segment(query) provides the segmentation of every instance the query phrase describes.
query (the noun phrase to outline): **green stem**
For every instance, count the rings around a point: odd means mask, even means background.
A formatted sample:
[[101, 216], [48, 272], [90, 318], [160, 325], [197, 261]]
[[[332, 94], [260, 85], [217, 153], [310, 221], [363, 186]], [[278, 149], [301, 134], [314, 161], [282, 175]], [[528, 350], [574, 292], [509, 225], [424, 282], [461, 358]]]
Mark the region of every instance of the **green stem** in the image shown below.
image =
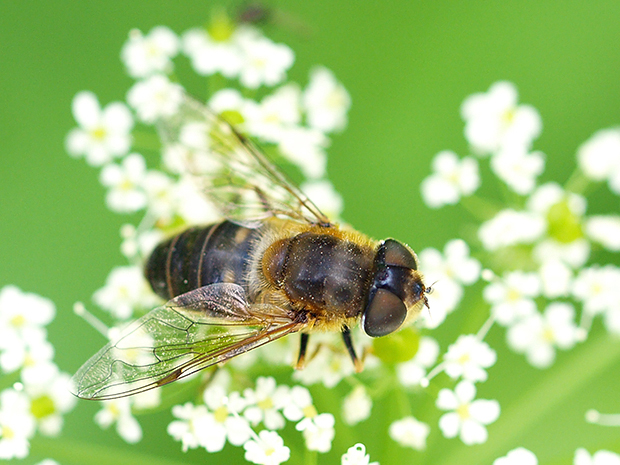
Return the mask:
[[186, 462], [163, 458], [158, 456], [135, 452], [135, 448], [128, 447], [124, 448], [116, 448], [60, 438], [49, 438], [37, 436], [31, 443], [30, 452], [33, 456], [44, 457], [50, 457], [61, 463], [79, 463], [83, 465], [186, 465]]
[[311, 451], [307, 449], [305, 449], [304, 460], [305, 465], [317, 465], [318, 461], [318, 455], [317, 451]]
[[[610, 365], [617, 362], [620, 357], [620, 344], [611, 342], [611, 338], [603, 337], [597, 341], [593, 341], [574, 354], [572, 358], [551, 372], [536, 385], [503, 410], [498, 421], [489, 427], [490, 441], [482, 447], [458, 447], [448, 456], [438, 463], [442, 465], [460, 465], [489, 463], [512, 448], [518, 439], [529, 429], [581, 388], [593, 378], [609, 370]], [[524, 414], [525, 408], [529, 414]]]

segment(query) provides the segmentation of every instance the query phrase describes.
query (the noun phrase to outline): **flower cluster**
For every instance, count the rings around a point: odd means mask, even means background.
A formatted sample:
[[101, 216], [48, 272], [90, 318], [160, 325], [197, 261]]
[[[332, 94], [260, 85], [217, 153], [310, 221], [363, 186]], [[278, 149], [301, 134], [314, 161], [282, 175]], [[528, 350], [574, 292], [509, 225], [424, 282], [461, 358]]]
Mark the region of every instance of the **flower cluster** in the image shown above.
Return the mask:
[[[209, 139], [198, 125], [189, 123], [182, 127], [179, 139], [183, 144], [152, 142], [158, 135], [143, 131], [146, 126], [158, 130], [162, 120], [178, 113], [185, 90], [176, 80], [174, 61], [185, 55], [196, 73], [202, 76], [221, 75], [226, 78], [218, 88], [212, 87], [205, 101], [209, 108], [234, 123], [239, 130], [258, 141], [275, 159], [294, 165], [306, 181], [302, 188], [322, 210], [335, 218], [342, 211], [342, 199], [325, 177], [329, 134], [344, 128], [350, 103], [348, 93], [327, 68], [318, 67], [311, 72], [309, 82], [305, 89], [292, 82], [286, 82], [286, 73], [294, 61], [294, 53], [286, 45], [274, 43], [253, 26], [235, 23], [221, 12], [215, 15], [209, 27], [192, 29], [179, 36], [164, 26], [156, 27], [146, 34], [136, 30], [131, 31], [120, 55], [129, 75], [138, 80], [127, 92], [126, 103], [115, 102], [102, 107], [94, 93], [87, 91], [77, 93], [71, 106], [78, 126], [69, 132], [66, 141], [67, 152], [76, 157], [83, 157], [90, 165], [100, 168], [100, 182], [107, 188], [106, 203], [110, 210], [123, 214], [143, 212], [143, 218], [138, 227], [128, 223], [121, 230], [123, 254], [129, 259], [130, 265], [113, 269], [105, 286], [94, 294], [94, 302], [120, 322], [129, 319], [135, 310], [152, 308], [156, 303], [142, 275], [142, 260], [169, 231], [183, 225], [204, 224], [218, 220], [219, 216], [194, 178], [188, 174], [198, 169], [203, 172], [221, 169], [207, 154]], [[150, 168], [147, 161], [159, 153], [163, 157]], [[248, 88], [252, 90], [253, 98], [246, 97]]]
[[[481, 262], [470, 258], [467, 244], [452, 240], [446, 247], [444, 261], [436, 250], [420, 253], [421, 264], [438, 283], [439, 296], [429, 295], [432, 309], [440, 308], [439, 323], [462, 301], [463, 290], [455, 281], [466, 277], [462, 284], [471, 285], [481, 277], [486, 283], [482, 295], [490, 316], [477, 335], [464, 335], [448, 348], [441, 363], [432, 368], [437, 351], [433, 351], [426, 364], [407, 362], [409, 366], [417, 366], [418, 375], [413, 375], [413, 383], [425, 385], [441, 371], [455, 379], [462, 378], [454, 391], [441, 389], [436, 404], [441, 409], [454, 411], [441, 417], [440, 428], [446, 437], [460, 436], [464, 443], [469, 444], [486, 441], [486, 433], [481, 426], [497, 419], [500, 407], [493, 401], [473, 400], [476, 391], [473, 383], [487, 380], [486, 370], [496, 362], [496, 353], [482, 340], [494, 324], [505, 328], [507, 347], [523, 355], [532, 366], [541, 369], [553, 365], [557, 350], [567, 350], [588, 339], [594, 317], [601, 316], [608, 333], [619, 334], [620, 268], [612, 264], [602, 264], [597, 261], [597, 251], [617, 252], [620, 248], [620, 216], [613, 214], [588, 215], [586, 188], [593, 183], [607, 180], [612, 193], [618, 194], [617, 185], [620, 162], [620, 131], [611, 129], [598, 132], [577, 150], [578, 168], [564, 186], [555, 182], [539, 183], [538, 179], [545, 167], [545, 156], [531, 149], [542, 128], [541, 118], [533, 106], [518, 104], [516, 86], [507, 82], [497, 82], [485, 93], [474, 94], [466, 99], [461, 110], [465, 123], [464, 133], [473, 155], [461, 159], [453, 152], [441, 151], [432, 162], [433, 172], [422, 184], [421, 191], [426, 204], [432, 208], [459, 203], [471, 212], [478, 222], [477, 235], [468, 242]], [[491, 172], [500, 180], [505, 197], [494, 203], [488, 198], [478, 197], [475, 192], [481, 184], [477, 160], [488, 158]], [[518, 448], [494, 463], [537, 463], [534, 453]], [[575, 463], [591, 463], [582, 458], [584, 451], [577, 453]], [[431, 351], [420, 345], [419, 359], [423, 350]]]
[[[602, 315], [609, 332], [618, 332], [618, 284], [620, 280], [620, 269], [612, 265], [587, 264], [596, 248], [618, 251], [619, 215], [587, 215], [587, 200], [581, 193], [588, 181], [612, 179], [617, 171], [616, 153], [611, 130], [596, 134], [578, 150], [579, 169], [565, 187], [553, 182], [538, 185], [536, 180], [544, 168], [544, 157], [536, 152], [528, 153], [541, 130], [540, 117], [534, 107], [517, 104], [516, 90], [511, 83], [501, 82], [493, 85], [487, 93], [475, 94], [464, 102], [462, 112], [465, 122], [465, 134], [474, 154], [490, 156], [490, 169], [512, 191], [520, 196], [505, 208], [495, 208], [489, 204], [475, 210], [478, 215], [488, 214], [479, 226], [477, 238], [482, 249], [490, 258], [485, 275], [489, 283], [483, 293], [495, 322], [507, 328], [507, 343], [515, 351], [524, 353], [531, 364], [540, 368], [549, 366], [555, 358], [555, 349], [568, 349], [586, 338], [593, 316]], [[475, 197], [472, 190], [461, 190], [463, 205], [470, 209], [483, 200]], [[437, 206], [434, 192], [422, 189], [428, 206]], [[514, 268], [505, 260], [500, 262], [501, 257], [516, 257]], [[576, 304], [582, 308], [580, 325], [576, 321]], [[453, 176], [449, 179], [455, 190], [462, 182]], [[548, 303], [541, 313], [538, 309], [542, 300]], [[436, 159], [446, 158], [443, 151]], [[607, 171], [601, 170], [601, 164], [608, 166]]]
[[[338, 438], [337, 419], [350, 429], [370, 419], [376, 402], [398, 398], [399, 409], [383, 433], [415, 455], [426, 448], [429, 434], [459, 439], [467, 446], [486, 442], [494, 433], [486, 429], [501, 417], [498, 400], [476, 398], [479, 383], [485, 382], [499, 355], [484, 339], [492, 327], [505, 332], [506, 345], [538, 369], [552, 365], [558, 350], [568, 350], [588, 338], [593, 319], [600, 316], [608, 332], [620, 334], [620, 267], [596, 262], [596, 251], [620, 251], [620, 215], [588, 214], [585, 186], [605, 180], [613, 193], [620, 194], [620, 131], [611, 129], [597, 133], [578, 150], [578, 170], [565, 185], [538, 182], [545, 168], [545, 155], [532, 148], [543, 127], [537, 109], [519, 103], [515, 86], [501, 81], [485, 92], [466, 98], [461, 110], [471, 154], [463, 158], [448, 150], [438, 153], [432, 163], [432, 173], [421, 183], [422, 199], [432, 209], [459, 204], [472, 212], [477, 221], [475, 238], [449, 240], [442, 250], [427, 248], [418, 255], [428, 288], [429, 312], [423, 312], [415, 326], [374, 341], [354, 329], [351, 334], [365, 364], [364, 373], [356, 376], [346, 349], [337, 335], [311, 335], [306, 367], [290, 376], [297, 385], [278, 384], [275, 377], [257, 375], [292, 363], [298, 348], [292, 338], [283, 338], [234, 359], [202, 376], [198, 398], [173, 406], [167, 431], [185, 450], [201, 448], [210, 453], [221, 451], [227, 443], [243, 449], [245, 460], [261, 465], [287, 462], [295, 448], [285, 445], [283, 430], [295, 428], [306, 452], [327, 453]], [[93, 300], [119, 326], [159, 304], [142, 275], [143, 260], [161, 239], [181, 228], [221, 219], [193, 173], [206, 173], [217, 182], [225, 183], [230, 175], [210, 151], [215, 134], [207, 126], [183, 120], [185, 91], [177, 74], [177, 61], [187, 59], [193, 72], [208, 79], [208, 93], [197, 97], [213, 112], [234, 125], [236, 131], [255, 140], [276, 163], [290, 165], [304, 192], [334, 220], [342, 211], [342, 200], [325, 176], [330, 135], [345, 128], [350, 99], [345, 89], [325, 67], [312, 69], [305, 89], [286, 78], [295, 58], [290, 47], [273, 42], [252, 25], [237, 23], [219, 10], [208, 25], [178, 34], [160, 25], [149, 32], [131, 31], [120, 55], [129, 75], [136, 80], [125, 96], [126, 103], [115, 102], [102, 106], [92, 92], [79, 92], [71, 106], [78, 126], [66, 136], [67, 152], [100, 169], [99, 180], [106, 189], [107, 208], [121, 214], [139, 213], [140, 223], [123, 225], [121, 251], [129, 262], [112, 270], [105, 285], [93, 295]], [[143, 438], [137, 412], [163, 404], [159, 389], [105, 403], [94, 419], [103, 429], [114, 425], [122, 439], [133, 444]], [[441, 339], [441, 329], [453, 313], [467, 304], [466, 294], [478, 287], [486, 322], [477, 330], [447, 341]], [[480, 163], [487, 161], [505, 196], [497, 204], [476, 195], [481, 184]], [[314, 384], [340, 394], [340, 415], [318, 412], [313, 399]], [[519, 447], [494, 462], [498, 465], [538, 463], [534, 453]], [[358, 443], [341, 456], [342, 464], [370, 464], [365, 445]], [[416, 418], [426, 418], [417, 401], [424, 390], [438, 418], [434, 426]], [[608, 453], [600, 450], [592, 458], [581, 448], [575, 454], [575, 465], [608, 460]], [[19, 366], [19, 355], [2, 346], [0, 363]], [[170, 121], [179, 119], [176, 138], [167, 137]], [[35, 430], [13, 425], [27, 439]], [[19, 400], [6, 400], [7, 405], [21, 405]], [[30, 348], [32, 357], [44, 357]]]
[[[69, 412], [74, 407], [76, 400], [69, 391], [69, 375], [60, 371], [53, 361], [54, 350], [47, 338], [46, 326], [52, 321], [55, 315], [55, 308], [52, 302], [35, 294], [25, 293], [15, 286], [8, 285], [0, 289], [0, 369], [4, 376], [0, 395], [0, 459], [24, 458], [28, 455], [30, 441], [38, 431], [42, 435], [54, 437], [60, 434], [63, 424], [63, 415]], [[11, 382], [12, 386], [5, 385], [5, 380]]]
[[[307, 449], [311, 451], [326, 452], [330, 450], [335, 433], [334, 426], [335, 421], [334, 416], [328, 413], [319, 414], [312, 401], [310, 393], [306, 388], [299, 386], [290, 387], [283, 385], [277, 386], [274, 377], [258, 377], [255, 389], [247, 388], [241, 393], [235, 391], [229, 392], [230, 376], [224, 369], [218, 373], [203, 394], [203, 403], [196, 405], [190, 402], [173, 407], [172, 412], [176, 419], [168, 427], [168, 433], [177, 440], [181, 441], [183, 450], [202, 447], [209, 452], [221, 451], [226, 442], [236, 446], [244, 446], [246, 460], [260, 464], [278, 464], [288, 460], [290, 451], [276, 431], [285, 427], [287, 420], [296, 423], [295, 430], [302, 432]], [[256, 434], [254, 429], [260, 425], [266, 428]]]

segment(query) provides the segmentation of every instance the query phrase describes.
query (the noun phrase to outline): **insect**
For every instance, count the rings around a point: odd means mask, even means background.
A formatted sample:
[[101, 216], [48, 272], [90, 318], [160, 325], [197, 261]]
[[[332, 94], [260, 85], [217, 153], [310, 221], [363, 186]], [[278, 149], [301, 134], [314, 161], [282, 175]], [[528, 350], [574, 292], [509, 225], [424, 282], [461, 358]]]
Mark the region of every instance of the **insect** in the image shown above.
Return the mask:
[[[117, 340], [109, 343], [82, 366], [74, 377], [75, 394], [81, 398], [102, 400], [131, 395], [175, 381], [292, 333], [302, 333], [297, 366], [303, 366], [310, 332], [319, 331], [339, 331], [357, 371], [363, 368], [351, 342], [350, 328], [359, 323], [367, 336], [378, 337], [390, 334], [418, 315], [427, 301], [427, 289], [417, 268], [417, 258], [409, 247], [393, 239], [375, 241], [356, 231], [333, 223], [291, 182], [271, 163], [260, 149], [237, 129], [192, 98], [186, 96], [179, 112], [160, 124], [159, 131], [165, 144], [182, 144], [187, 154], [187, 166], [225, 220], [208, 226], [190, 228], [157, 246], [146, 263], [145, 273], [154, 291], [169, 302], [151, 311], [125, 329]], [[211, 161], [204, 164], [203, 154]]]

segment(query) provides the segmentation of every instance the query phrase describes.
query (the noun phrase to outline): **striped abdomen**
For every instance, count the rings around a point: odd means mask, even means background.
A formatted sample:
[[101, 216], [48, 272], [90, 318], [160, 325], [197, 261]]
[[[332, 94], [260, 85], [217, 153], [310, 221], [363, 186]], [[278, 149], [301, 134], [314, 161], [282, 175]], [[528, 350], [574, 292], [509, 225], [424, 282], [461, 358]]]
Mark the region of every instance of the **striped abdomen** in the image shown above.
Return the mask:
[[262, 263], [266, 279], [283, 292], [295, 307], [304, 308], [320, 320], [329, 320], [340, 317], [355, 318], [361, 314], [367, 302], [373, 268], [374, 249], [368, 241], [353, 242], [337, 230], [316, 227], [311, 231], [303, 232], [274, 243], [265, 253]]
[[243, 285], [249, 263], [249, 258], [259, 230], [240, 226], [227, 221], [205, 227], [191, 228], [159, 245], [155, 248], [146, 264], [145, 273], [155, 293], [165, 299], [169, 299], [189, 291], [209, 284], [225, 282]]

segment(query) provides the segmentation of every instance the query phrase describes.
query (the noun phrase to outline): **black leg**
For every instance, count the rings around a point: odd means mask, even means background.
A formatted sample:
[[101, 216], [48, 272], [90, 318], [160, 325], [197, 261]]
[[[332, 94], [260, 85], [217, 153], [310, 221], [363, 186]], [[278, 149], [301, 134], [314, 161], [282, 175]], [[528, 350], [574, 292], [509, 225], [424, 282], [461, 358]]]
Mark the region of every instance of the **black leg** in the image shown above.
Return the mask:
[[363, 364], [360, 360], [356, 355], [355, 350], [353, 346], [350, 333], [350, 329], [346, 326], [342, 332], [343, 339], [346, 347], [354, 365], [355, 371], [359, 373], [363, 370]]
[[300, 344], [300, 349], [297, 363], [295, 368], [297, 369], [301, 369], [304, 367], [305, 363], [305, 359], [307, 347], [309, 339], [309, 335], [305, 333], [301, 333]]

